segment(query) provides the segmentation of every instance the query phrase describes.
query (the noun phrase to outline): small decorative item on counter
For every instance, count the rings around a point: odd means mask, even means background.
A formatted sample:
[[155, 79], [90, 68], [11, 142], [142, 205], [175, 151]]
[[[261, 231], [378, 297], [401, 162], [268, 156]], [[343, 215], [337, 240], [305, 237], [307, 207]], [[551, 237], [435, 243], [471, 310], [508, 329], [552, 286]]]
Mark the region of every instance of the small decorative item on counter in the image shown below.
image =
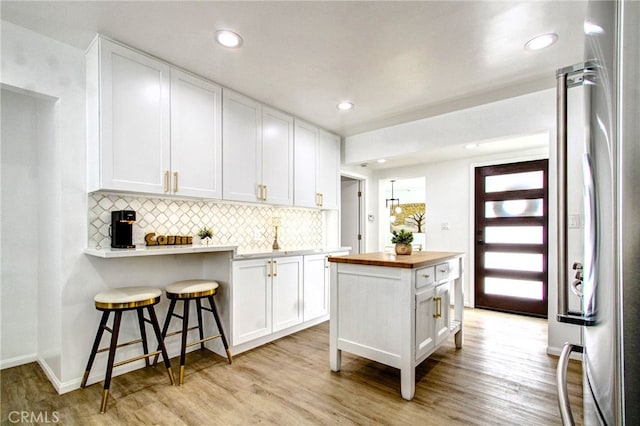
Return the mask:
[[171, 235], [167, 236], [163, 235], [156, 236], [156, 234], [152, 232], [145, 235], [145, 241], [147, 246], [180, 245], [192, 245], [192, 236], [177, 236]]
[[213, 236], [213, 229], [205, 226], [199, 230], [197, 235], [198, 235], [201, 240], [201, 245], [204, 241], [204, 244], [209, 245], [210, 240]]
[[412, 253], [412, 249], [413, 233], [402, 229], [399, 231], [392, 231], [392, 236], [391, 242], [395, 244], [395, 253], [398, 255], [409, 255]]

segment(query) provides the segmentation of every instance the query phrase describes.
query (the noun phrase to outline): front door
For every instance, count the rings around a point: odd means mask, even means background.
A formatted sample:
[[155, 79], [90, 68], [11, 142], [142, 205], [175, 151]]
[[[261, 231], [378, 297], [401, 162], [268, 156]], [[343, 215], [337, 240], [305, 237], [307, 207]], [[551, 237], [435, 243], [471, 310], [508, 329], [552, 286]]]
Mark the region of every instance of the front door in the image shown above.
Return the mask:
[[547, 317], [548, 216], [548, 160], [532, 161], [475, 168], [475, 307]]

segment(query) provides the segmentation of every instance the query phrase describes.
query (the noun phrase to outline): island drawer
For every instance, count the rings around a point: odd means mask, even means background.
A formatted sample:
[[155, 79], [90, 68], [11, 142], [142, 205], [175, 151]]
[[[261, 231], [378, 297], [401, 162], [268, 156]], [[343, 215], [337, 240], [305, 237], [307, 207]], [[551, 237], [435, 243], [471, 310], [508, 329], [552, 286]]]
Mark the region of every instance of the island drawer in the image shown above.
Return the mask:
[[445, 263], [438, 264], [435, 268], [435, 277], [437, 282], [454, 280], [459, 277], [459, 259], [453, 259]]
[[436, 277], [435, 266], [429, 266], [416, 270], [416, 288], [420, 288], [434, 283]]

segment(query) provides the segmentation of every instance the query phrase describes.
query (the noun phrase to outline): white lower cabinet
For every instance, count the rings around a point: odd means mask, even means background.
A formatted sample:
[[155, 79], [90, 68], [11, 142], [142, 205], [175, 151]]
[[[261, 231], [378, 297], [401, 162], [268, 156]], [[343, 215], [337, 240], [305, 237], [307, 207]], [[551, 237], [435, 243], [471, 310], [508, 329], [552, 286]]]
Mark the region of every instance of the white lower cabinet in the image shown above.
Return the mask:
[[348, 255], [350, 252], [337, 252], [339, 253], [308, 255], [304, 255], [303, 302], [303, 319], [305, 322], [329, 315], [330, 297], [330, 272], [328, 260], [328, 256], [339, 256]]
[[304, 278], [303, 282], [304, 292], [303, 302], [304, 306], [303, 311], [303, 318], [306, 321], [328, 314], [329, 310], [329, 283], [328, 274], [327, 255], [322, 254], [318, 255], [310, 255], [304, 256]]
[[450, 334], [450, 299], [449, 282], [445, 282], [436, 286], [432, 285], [420, 290], [416, 294], [416, 314], [415, 319], [416, 349], [415, 358], [418, 359], [423, 356], [429, 355], [438, 346], [447, 339]]
[[302, 292], [303, 264], [301, 255], [292, 257], [284, 257], [273, 259], [271, 264], [272, 278], [272, 291], [273, 301], [272, 305], [273, 327], [273, 332], [279, 331], [293, 326], [302, 323], [303, 319], [302, 302]]
[[302, 283], [303, 265], [302, 256], [289, 256], [276, 258], [233, 261], [232, 339], [232, 344], [235, 346], [299, 324], [303, 322], [302, 303]]
[[434, 319], [435, 305], [434, 301], [435, 295], [435, 287], [432, 286], [416, 294], [416, 324], [415, 328], [416, 340], [416, 359], [422, 356], [427, 355], [435, 349], [435, 323]]

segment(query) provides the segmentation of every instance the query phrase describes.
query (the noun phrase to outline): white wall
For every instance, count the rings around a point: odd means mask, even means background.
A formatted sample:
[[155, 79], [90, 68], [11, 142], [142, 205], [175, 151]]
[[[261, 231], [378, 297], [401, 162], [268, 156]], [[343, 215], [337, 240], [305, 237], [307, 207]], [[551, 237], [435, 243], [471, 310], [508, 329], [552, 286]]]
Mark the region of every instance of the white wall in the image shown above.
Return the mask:
[[38, 99], [7, 90], [1, 90], [1, 142], [2, 146], [1, 167], [2, 181], [1, 196], [1, 291], [1, 334], [0, 359], [4, 368], [28, 362], [35, 361], [37, 349], [37, 307], [38, 266], [37, 246], [40, 236], [38, 226], [39, 221], [38, 196], [39, 177], [37, 160], [38, 156]]
[[[6, 22], [2, 22], [2, 84], [27, 91], [37, 97], [56, 98], [56, 103], [41, 110], [40, 127], [45, 132], [37, 136], [40, 146], [41, 161], [34, 157], [29, 167], [36, 166], [41, 174], [41, 182], [33, 196], [40, 213], [34, 225], [43, 231], [38, 235], [37, 250], [30, 250], [31, 256], [16, 263], [15, 268], [38, 271], [38, 298], [31, 303], [37, 303], [38, 343], [38, 360], [52, 381], [62, 383], [69, 375], [63, 363], [66, 339], [75, 339], [73, 331], [80, 326], [76, 318], [67, 318], [64, 312], [64, 305], [75, 302], [73, 297], [65, 299], [65, 292], [78, 265], [86, 261], [82, 252], [86, 239], [85, 144], [85, 105], [84, 52]], [[20, 237], [2, 234], [2, 243], [5, 247], [22, 243]], [[21, 189], [21, 181], [3, 181], [3, 188]], [[18, 229], [23, 235], [30, 225], [23, 223]], [[21, 304], [24, 300], [18, 297], [8, 303]], [[15, 320], [10, 318], [6, 324], [14, 324]]]

